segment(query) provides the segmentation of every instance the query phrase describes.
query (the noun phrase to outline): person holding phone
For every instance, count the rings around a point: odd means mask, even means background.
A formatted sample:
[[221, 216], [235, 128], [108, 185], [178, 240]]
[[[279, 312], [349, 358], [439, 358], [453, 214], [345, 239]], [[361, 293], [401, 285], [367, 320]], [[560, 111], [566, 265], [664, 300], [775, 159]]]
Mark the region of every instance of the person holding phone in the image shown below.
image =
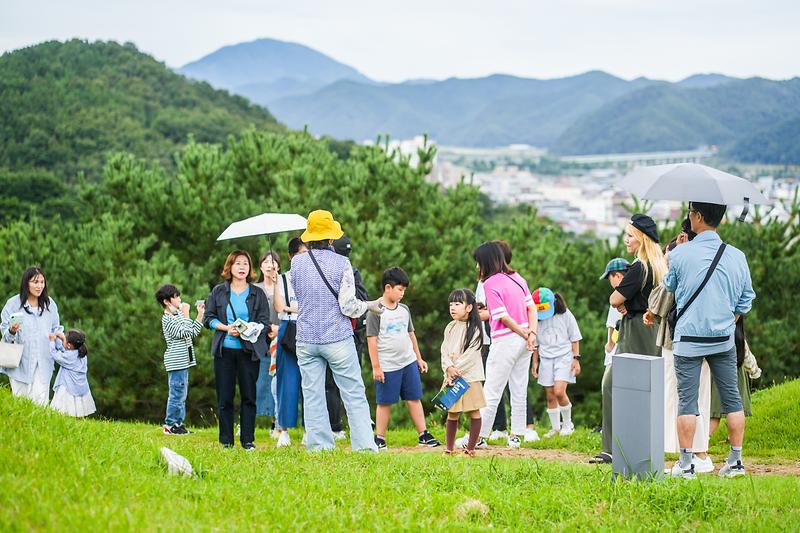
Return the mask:
[[182, 302], [179, 290], [174, 285], [166, 284], [159, 288], [154, 297], [163, 308], [162, 319], [162, 330], [167, 346], [164, 356], [164, 365], [168, 375], [169, 392], [163, 429], [165, 435], [185, 435], [190, 433], [184, 424], [189, 381], [189, 368], [197, 365], [192, 339], [200, 335], [205, 308], [204, 300], [196, 301], [197, 314], [195, 320], [190, 320], [190, 304]]
[[56, 303], [49, 295], [46, 276], [41, 268], [35, 266], [26, 269], [23, 273], [18, 294], [13, 296], [7, 301], [0, 314], [0, 331], [4, 341], [21, 343], [24, 347], [21, 359], [17, 368], [0, 368], [0, 372], [8, 375], [13, 395], [25, 397], [41, 405], [49, 405], [50, 384], [54, 369], [54, 361], [50, 354], [50, 344], [49, 335], [63, 332]]
[[[206, 327], [215, 331], [211, 351], [214, 358], [215, 381], [218, 405], [219, 431], [219, 441], [226, 449], [234, 446], [234, 406], [235, 388], [238, 380], [241, 401], [240, 410], [240, 437], [242, 448], [248, 451], [255, 450], [256, 388], [261, 357], [265, 356], [268, 350], [267, 333], [271, 330], [269, 318], [269, 306], [266, 294], [249, 282], [254, 278], [253, 264], [250, 254], [243, 250], [235, 250], [228, 255], [221, 273], [224, 282], [214, 287], [208, 298], [204, 320]], [[243, 339], [234, 324], [238, 320], [262, 324], [264, 327], [254, 342]]]

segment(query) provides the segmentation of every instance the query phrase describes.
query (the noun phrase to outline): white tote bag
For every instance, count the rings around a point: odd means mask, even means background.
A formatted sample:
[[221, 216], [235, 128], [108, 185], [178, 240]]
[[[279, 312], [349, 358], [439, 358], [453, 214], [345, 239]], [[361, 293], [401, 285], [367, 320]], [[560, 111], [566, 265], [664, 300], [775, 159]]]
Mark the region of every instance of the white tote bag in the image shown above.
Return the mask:
[[20, 363], [24, 346], [20, 343], [9, 343], [4, 341], [0, 341], [0, 367], [5, 368], [17, 368]]

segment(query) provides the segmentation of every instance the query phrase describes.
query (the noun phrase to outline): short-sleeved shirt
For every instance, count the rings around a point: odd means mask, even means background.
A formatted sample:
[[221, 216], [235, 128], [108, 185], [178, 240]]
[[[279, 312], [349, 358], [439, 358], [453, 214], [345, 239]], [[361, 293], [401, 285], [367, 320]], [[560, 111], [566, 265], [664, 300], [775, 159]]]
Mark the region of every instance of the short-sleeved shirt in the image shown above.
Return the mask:
[[[294, 289], [291, 276], [291, 270], [283, 275], [278, 276], [277, 280], [279, 293], [284, 300], [284, 305], [297, 309], [297, 300]], [[278, 318], [283, 321], [284, 320], [297, 321], [297, 313], [281, 312], [278, 314]], [[286, 292], [283, 281], [286, 277], [289, 298], [286, 302]]]
[[[622, 318], [621, 313], [613, 306], [609, 305], [609, 308], [606, 323], [606, 328], [612, 328], [616, 329], [619, 322]], [[607, 366], [612, 363], [613, 349], [611, 353], [606, 353], [604, 361], [604, 365]]]
[[642, 314], [648, 309], [648, 300], [653, 288], [653, 277], [652, 268], [647, 268], [647, 278], [645, 281], [645, 271], [644, 266], [641, 262], [637, 260], [629, 267], [620, 283], [616, 289], [626, 299], [625, 304], [629, 318]]
[[368, 313], [366, 321], [366, 333], [368, 337], [377, 337], [378, 351], [378, 358], [382, 371], [387, 372], [399, 370], [416, 361], [416, 355], [409, 335], [414, 329], [409, 308], [400, 302], [394, 309], [386, 308], [380, 316], [373, 313]]
[[[475, 293], [476, 303], [486, 306], [486, 296], [483, 281], [479, 281], [477, 285]], [[483, 345], [490, 345], [490, 337], [484, 322], [481, 322], [481, 329], [482, 339]]]
[[536, 343], [539, 348], [539, 357], [548, 359], [559, 358], [573, 355], [571, 344], [573, 342], [580, 341], [582, 337], [577, 322], [573, 314], [567, 309], [563, 314], [555, 314], [552, 318], [538, 321], [538, 334], [536, 338]]
[[484, 289], [486, 293], [486, 301], [490, 316], [491, 336], [495, 340], [515, 333], [500, 320], [505, 317], [510, 317], [522, 328], [528, 328], [528, 308], [535, 308], [527, 282], [518, 273], [508, 274], [502, 272], [493, 275], [484, 281]]

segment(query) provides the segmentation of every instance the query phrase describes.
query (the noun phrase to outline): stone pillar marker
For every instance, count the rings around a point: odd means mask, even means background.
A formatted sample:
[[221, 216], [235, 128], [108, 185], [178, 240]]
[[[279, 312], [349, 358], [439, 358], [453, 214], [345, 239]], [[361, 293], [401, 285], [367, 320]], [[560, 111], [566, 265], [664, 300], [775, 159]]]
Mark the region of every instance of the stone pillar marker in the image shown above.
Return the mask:
[[613, 474], [615, 478], [619, 475], [628, 478], [650, 479], [664, 477], [664, 360], [660, 357], [656, 357], [625, 353], [613, 355], [612, 364], [612, 420], [613, 436], [612, 440]]

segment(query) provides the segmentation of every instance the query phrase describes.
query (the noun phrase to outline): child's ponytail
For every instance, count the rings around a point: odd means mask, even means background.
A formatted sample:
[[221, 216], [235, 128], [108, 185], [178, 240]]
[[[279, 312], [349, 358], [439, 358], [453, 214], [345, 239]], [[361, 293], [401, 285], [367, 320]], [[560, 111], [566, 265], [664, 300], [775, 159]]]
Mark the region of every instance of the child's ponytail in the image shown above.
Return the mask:
[[66, 335], [66, 340], [72, 347], [78, 351], [80, 357], [86, 357], [88, 353], [88, 349], [85, 344], [86, 336], [82, 331], [73, 329], [69, 331]]
[[561, 294], [555, 291], [554, 296], [554, 314], [564, 314], [568, 308], [566, 302]]

